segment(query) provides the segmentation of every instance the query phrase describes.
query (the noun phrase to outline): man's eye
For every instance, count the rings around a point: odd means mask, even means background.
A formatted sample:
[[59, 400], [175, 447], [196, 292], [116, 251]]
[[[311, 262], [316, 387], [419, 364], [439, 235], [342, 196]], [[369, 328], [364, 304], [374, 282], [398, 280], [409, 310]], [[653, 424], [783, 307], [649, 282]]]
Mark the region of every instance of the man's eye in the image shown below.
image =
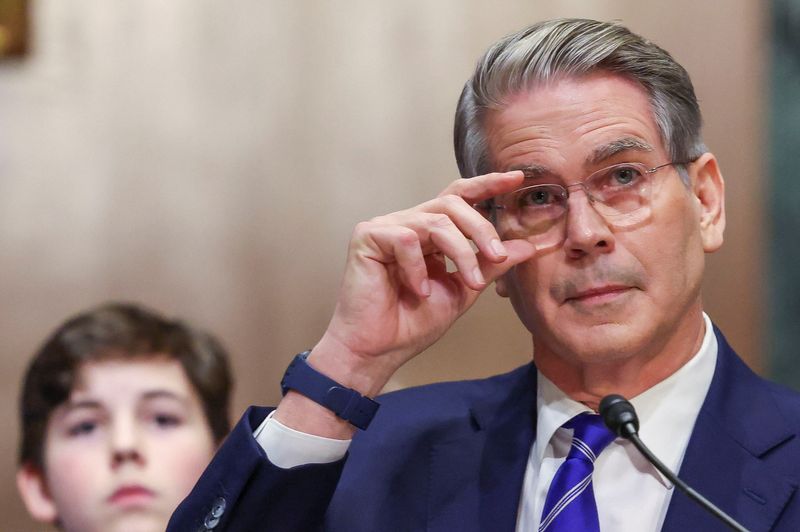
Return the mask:
[[68, 434], [71, 436], [77, 436], [86, 435], [90, 434], [95, 431], [97, 427], [97, 423], [93, 421], [84, 421], [71, 425], [68, 429]]
[[611, 186], [618, 185], [627, 185], [637, 180], [641, 175], [637, 169], [632, 167], [622, 167], [614, 169], [611, 173], [611, 182], [609, 183]]
[[553, 194], [550, 190], [542, 188], [537, 188], [522, 192], [517, 203], [522, 207], [531, 206], [539, 206], [548, 205], [552, 203], [554, 199]]

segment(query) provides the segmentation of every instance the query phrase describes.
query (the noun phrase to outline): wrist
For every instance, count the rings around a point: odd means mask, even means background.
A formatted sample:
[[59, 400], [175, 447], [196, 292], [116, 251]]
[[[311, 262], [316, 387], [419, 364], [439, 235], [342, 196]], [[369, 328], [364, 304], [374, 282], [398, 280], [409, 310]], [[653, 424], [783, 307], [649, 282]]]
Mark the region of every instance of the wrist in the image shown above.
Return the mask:
[[379, 394], [396, 370], [388, 364], [388, 357], [364, 355], [354, 352], [336, 339], [327, 334], [312, 348], [307, 360], [308, 364], [316, 370], [342, 385], [355, 390], [364, 396], [373, 398]]
[[331, 411], [342, 419], [363, 430], [368, 427], [379, 407], [378, 403], [355, 390], [337, 382], [308, 364], [307, 358], [312, 351], [305, 351], [294, 358], [287, 369], [281, 382], [283, 395], [292, 389]]
[[313, 435], [342, 440], [351, 439], [357, 429], [346, 421], [340, 418], [328, 409], [297, 392], [289, 390], [279, 404], [273, 417], [283, 425], [298, 431]]

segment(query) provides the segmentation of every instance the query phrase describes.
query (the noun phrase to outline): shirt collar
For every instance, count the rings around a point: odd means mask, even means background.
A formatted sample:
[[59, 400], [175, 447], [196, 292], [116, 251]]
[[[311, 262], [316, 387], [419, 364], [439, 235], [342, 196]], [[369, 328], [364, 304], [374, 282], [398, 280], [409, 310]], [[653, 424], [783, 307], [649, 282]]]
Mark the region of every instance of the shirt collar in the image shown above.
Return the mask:
[[[710, 318], [703, 312], [705, 330], [703, 340], [696, 354], [672, 375], [635, 397], [629, 399], [637, 411], [640, 423], [639, 435], [644, 443], [673, 471], [679, 469], [695, 422], [710, 385], [716, 364], [718, 346]], [[567, 421], [579, 413], [591, 411], [588, 407], [570, 398], [545, 376], [537, 371], [537, 437], [533, 447], [540, 464], [557, 430]], [[666, 487], [672, 485], [653, 467], [653, 472]], [[612, 445], [631, 444], [618, 438]]]

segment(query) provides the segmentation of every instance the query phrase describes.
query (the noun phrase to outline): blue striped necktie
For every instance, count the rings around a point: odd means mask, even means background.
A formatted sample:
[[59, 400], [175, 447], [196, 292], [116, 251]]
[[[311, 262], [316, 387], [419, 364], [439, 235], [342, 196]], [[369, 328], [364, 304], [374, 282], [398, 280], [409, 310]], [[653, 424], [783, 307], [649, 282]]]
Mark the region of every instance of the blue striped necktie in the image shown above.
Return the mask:
[[615, 439], [615, 435], [605, 427], [599, 415], [585, 412], [569, 420], [563, 427], [574, 430], [572, 444], [566, 459], [558, 469], [550, 485], [546, 499], [538, 532], [576, 532], [599, 532], [599, 524], [596, 504], [592, 487], [592, 476], [595, 460], [602, 450]]

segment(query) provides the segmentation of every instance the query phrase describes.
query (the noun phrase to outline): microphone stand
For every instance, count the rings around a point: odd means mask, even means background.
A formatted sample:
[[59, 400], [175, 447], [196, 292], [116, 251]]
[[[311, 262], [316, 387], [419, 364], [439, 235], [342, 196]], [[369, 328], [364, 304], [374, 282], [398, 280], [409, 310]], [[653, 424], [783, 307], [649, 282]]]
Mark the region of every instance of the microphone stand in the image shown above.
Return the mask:
[[689, 497], [736, 532], [749, 532], [747, 529], [680, 479], [655, 456], [641, 440], [638, 435], [639, 424], [637, 415], [633, 406], [623, 397], [619, 395], [608, 395], [601, 400], [599, 409], [605, 423], [612, 432], [632, 442], [635, 446], [652, 465]]
[[640, 439], [637, 433], [627, 436], [627, 438], [647, 459], [660, 472], [689, 497], [702, 506], [732, 529], [738, 532], [747, 532], [749, 531], [726, 513], [680, 479], [659, 460]]

